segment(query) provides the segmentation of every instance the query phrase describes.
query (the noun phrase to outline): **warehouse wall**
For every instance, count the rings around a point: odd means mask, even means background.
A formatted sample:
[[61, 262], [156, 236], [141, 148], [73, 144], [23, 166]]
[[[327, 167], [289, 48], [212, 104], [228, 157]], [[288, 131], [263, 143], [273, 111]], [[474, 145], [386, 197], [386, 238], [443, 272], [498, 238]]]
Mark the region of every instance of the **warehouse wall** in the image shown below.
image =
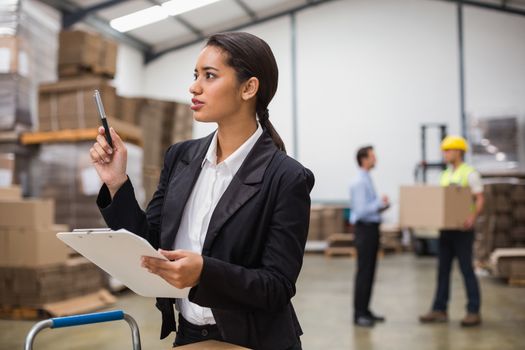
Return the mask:
[[116, 74], [113, 83], [116, 88], [119, 95], [132, 97], [135, 96], [142, 96], [144, 93], [144, 78], [145, 68], [143, 55], [137, 50], [124, 44], [120, 44], [118, 48]]
[[[458, 132], [459, 114], [455, 19], [453, 5], [435, 1], [402, 0], [396, 1], [363, 1], [334, 2], [320, 8], [302, 12], [298, 18], [299, 56], [298, 69], [299, 73], [300, 159], [314, 170], [318, 180], [312, 197], [323, 200], [347, 200], [350, 181], [357, 172], [355, 152], [361, 145], [374, 144], [378, 158], [378, 166], [374, 174], [377, 191], [390, 196], [393, 203], [397, 202], [399, 185], [412, 183], [415, 164], [420, 158], [419, 124], [425, 122], [443, 122], [448, 124], [452, 132]], [[397, 217], [396, 205], [387, 214], [387, 219], [394, 221]]]
[[[332, 2], [297, 13], [298, 131], [299, 145], [296, 158], [315, 172], [317, 181], [311, 198], [316, 201], [347, 201], [349, 184], [356, 171], [354, 156], [357, 147], [370, 143], [376, 146], [379, 162], [374, 177], [378, 192], [388, 194], [396, 204], [399, 185], [412, 183], [414, 166], [421, 159], [419, 125], [424, 122], [447, 123], [451, 133], [460, 133], [459, 77], [456, 6], [447, 2], [412, 0], [354, 0]], [[465, 7], [467, 112], [487, 115], [508, 107], [523, 114], [523, 63], [523, 19], [499, 13], [482, 11]], [[270, 108], [271, 116], [292, 154], [292, 133], [291, 26], [289, 17], [244, 29], [266, 39], [274, 50], [280, 69], [279, 91]], [[195, 45], [166, 55], [146, 66], [144, 76], [145, 94], [153, 97], [174, 99], [189, 102], [190, 96], [188, 91], [196, 58], [203, 45]], [[435, 161], [439, 157], [437, 132], [430, 137], [429, 154]], [[194, 137], [205, 136], [214, 126], [196, 123]], [[386, 216], [387, 221], [397, 221], [397, 209], [395, 205]], [[485, 78], [487, 66], [497, 70]], [[483, 81], [499, 81], [491, 86]], [[435, 172], [430, 179], [438, 179]], [[505, 86], [503, 93], [500, 84]]]

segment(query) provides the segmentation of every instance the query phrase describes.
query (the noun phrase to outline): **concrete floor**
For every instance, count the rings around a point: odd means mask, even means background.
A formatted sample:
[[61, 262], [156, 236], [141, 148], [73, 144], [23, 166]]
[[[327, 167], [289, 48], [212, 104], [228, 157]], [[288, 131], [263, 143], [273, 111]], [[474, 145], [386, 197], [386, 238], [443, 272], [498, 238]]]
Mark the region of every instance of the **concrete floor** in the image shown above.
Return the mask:
[[[431, 325], [420, 325], [416, 319], [419, 314], [428, 310], [434, 290], [435, 258], [417, 258], [410, 254], [387, 256], [380, 261], [371, 310], [387, 316], [387, 322], [372, 329], [355, 328], [352, 324], [351, 295], [355, 261], [347, 258], [326, 259], [322, 256], [307, 255], [297, 288], [299, 292], [293, 301], [305, 334], [302, 338], [304, 350], [389, 349], [451, 349], [455, 350], [490, 349], [525, 349], [525, 288], [508, 287], [500, 281], [486, 277], [481, 277], [483, 327], [472, 329], [462, 329], [458, 324], [464, 313], [465, 299], [461, 277], [456, 266], [453, 278], [452, 302], [449, 311], [451, 321], [447, 324]], [[131, 349], [131, 341], [128, 326], [123, 321], [73, 328], [42, 331], [34, 345], [36, 350], [89, 349]], [[144, 349], [169, 349], [173, 339], [158, 341], [160, 318], [151, 300], [130, 294], [122, 295], [113, 309], [121, 308], [138, 320]], [[34, 322], [0, 320], [0, 349], [21, 349], [25, 336]]]

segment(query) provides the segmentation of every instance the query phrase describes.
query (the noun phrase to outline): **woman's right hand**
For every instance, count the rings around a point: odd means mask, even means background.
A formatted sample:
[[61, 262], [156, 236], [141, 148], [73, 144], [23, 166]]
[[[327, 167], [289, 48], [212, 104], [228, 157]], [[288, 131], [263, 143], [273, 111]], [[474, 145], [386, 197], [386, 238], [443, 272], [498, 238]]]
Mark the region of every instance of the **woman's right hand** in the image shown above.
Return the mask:
[[124, 143], [117, 133], [110, 127], [110, 131], [113, 145], [113, 149], [107, 142], [105, 136], [105, 130], [103, 127], [99, 127], [96, 141], [90, 151], [91, 159], [98, 174], [101, 180], [105, 183], [109, 190], [112, 198], [118, 190], [127, 180], [126, 170], [127, 164], [127, 150]]

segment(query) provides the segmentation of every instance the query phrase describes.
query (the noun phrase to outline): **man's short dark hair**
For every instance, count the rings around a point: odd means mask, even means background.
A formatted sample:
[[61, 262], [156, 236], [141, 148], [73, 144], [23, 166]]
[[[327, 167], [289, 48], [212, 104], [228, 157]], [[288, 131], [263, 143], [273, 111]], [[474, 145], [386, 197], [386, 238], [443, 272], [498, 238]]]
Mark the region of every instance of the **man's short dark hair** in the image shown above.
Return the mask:
[[369, 152], [373, 150], [373, 146], [367, 146], [360, 148], [357, 152], [356, 158], [359, 166], [362, 166], [362, 163], [363, 159], [368, 158], [369, 154]]

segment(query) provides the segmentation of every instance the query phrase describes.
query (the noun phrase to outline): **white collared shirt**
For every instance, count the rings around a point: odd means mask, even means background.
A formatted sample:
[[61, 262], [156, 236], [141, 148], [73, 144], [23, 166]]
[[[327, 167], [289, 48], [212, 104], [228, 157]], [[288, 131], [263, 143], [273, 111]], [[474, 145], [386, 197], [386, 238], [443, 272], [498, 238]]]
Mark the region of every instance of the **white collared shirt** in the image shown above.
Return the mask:
[[[196, 252], [201, 254], [211, 217], [217, 204], [249, 153], [262, 134], [262, 128], [258, 122], [256, 132], [225, 160], [217, 165], [217, 131], [214, 135], [205, 158], [202, 163], [202, 169], [189, 198], [186, 204], [175, 242], [174, 249], [181, 249]], [[211, 309], [202, 307], [191, 302], [187, 298], [178, 300], [177, 307], [185, 319], [195, 325], [216, 324]]]

